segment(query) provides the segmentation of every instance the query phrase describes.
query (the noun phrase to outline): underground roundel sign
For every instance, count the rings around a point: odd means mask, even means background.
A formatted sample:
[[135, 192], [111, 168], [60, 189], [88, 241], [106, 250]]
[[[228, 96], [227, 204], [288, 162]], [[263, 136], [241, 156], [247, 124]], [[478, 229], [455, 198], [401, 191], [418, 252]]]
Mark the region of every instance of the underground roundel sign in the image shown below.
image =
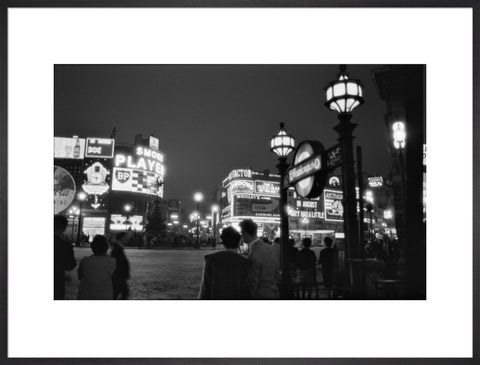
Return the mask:
[[297, 194], [304, 198], [314, 198], [319, 196], [322, 192], [324, 188], [327, 176], [326, 157], [325, 150], [322, 144], [317, 141], [303, 141], [296, 149], [293, 160], [293, 165], [288, 172], [288, 179], [289, 185], [294, 185]]

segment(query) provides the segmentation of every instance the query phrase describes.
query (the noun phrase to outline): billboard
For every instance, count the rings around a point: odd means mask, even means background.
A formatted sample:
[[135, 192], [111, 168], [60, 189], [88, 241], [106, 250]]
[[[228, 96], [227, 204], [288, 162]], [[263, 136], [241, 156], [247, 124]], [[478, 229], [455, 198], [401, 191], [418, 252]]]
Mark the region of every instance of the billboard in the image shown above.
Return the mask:
[[86, 138], [86, 144], [85, 157], [98, 158], [113, 158], [114, 150], [114, 139], [98, 138]]
[[142, 231], [143, 229], [143, 217], [139, 215], [134, 215], [127, 218], [125, 215], [117, 214], [111, 214], [110, 230], [129, 230], [127, 229]]
[[151, 136], [149, 138], [149, 147], [154, 150], [158, 151], [159, 149], [159, 139], [155, 137]]
[[75, 137], [71, 138], [59, 137], [54, 137], [54, 158], [75, 159], [83, 159], [85, 152], [85, 139]]
[[76, 185], [74, 180], [71, 174], [66, 170], [58, 166], [54, 166], [54, 214], [60, 213], [68, 208], [75, 198], [76, 192]]
[[112, 190], [133, 192], [158, 196], [163, 198], [163, 185], [165, 170], [163, 153], [151, 149], [143, 146], [135, 146], [133, 154], [125, 153], [115, 153], [112, 181]]
[[233, 204], [234, 210], [234, 216], [264, 217], [279, 217], [279, 198], [270, 197], [266, 196], [243, 194], [235, 195]]
[[255, 193], [264, 195], [268, 195], [279, 196], [280, 192], [280, 183], [278, 182], [266, 181], [256, 180], [254, 181], [255, 189]]
[[324, 199], [325, 221], [343, 221], [343, 206], [342, 202], [343, 196], [343, 192], [336, 190], [330, 190], [324, 189]]
[[148, 171], [129, 168], [115, 168], [113, 169], [112, 184], [112, 190], [119, 191], [123, 191], [146, 194], [163, 197], [163, 186], [159, 184], [162, 180], [158, 174]]

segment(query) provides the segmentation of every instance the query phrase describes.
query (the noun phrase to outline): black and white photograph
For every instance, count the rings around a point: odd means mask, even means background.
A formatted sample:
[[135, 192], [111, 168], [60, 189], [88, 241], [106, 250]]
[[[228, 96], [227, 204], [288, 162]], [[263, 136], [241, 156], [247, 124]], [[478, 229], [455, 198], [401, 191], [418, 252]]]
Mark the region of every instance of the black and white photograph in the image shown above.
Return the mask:
[[238, 299], [336, 299], [426, 299], [426, 216], [425, 65], [55, 65], [54, 181], [55, 239], [54, 299]]
[[87, 0], [0, 0], [0, 164], [0, 362], [36, 363], [207, 364], [374, 364], [473, 363], [479, 352], [478, 329], [478, 179], [480, 148], [478, 128], [479, 6], [475, 0], [422, 0], [417, 3], [343, 0], [253, 1]]

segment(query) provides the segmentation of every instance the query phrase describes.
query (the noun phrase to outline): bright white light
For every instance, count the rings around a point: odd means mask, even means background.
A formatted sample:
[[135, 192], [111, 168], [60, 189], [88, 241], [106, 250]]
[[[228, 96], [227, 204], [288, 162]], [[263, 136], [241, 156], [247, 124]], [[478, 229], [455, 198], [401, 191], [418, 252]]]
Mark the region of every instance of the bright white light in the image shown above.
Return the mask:
[[78, 198], [78, 200], [83, 201], [85, 200], [87, 196], [85, 192], [81, 191], [83, 192], [79, 192], [77, 196]]
[[213, 207], [211, 208], [214, 213], [218, 212], [219, 210], [219, 206], [215, 204], [211, 206]]
[[124, 209], [125, 212], [130, 212], [132, 208], [133, 207], [129, 204], [125, 204]]
[[193, 197], [195, 202], [199, 202], [203, 201], [203, 194], [200, 192], [196, 192], [198, 193], [195, 193]]
[[392, 124], [393, 135], [394, 143], [394, 147], [397, 149], [403, 149], [405, 146], [406, 134], [405, 127], [405, 123], [401, 121], [397, 121]]

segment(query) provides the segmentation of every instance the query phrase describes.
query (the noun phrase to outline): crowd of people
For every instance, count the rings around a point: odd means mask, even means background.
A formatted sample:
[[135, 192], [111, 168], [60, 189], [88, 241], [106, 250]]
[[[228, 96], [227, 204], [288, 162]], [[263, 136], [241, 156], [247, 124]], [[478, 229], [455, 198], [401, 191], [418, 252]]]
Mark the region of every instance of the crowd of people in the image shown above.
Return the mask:
[[[232, 227], [223, 228], [220, 238], [225, 249], [206, 255], [198, 299], [278, 299], [281, 279], [281, 260], [280, 239], [276, 238], [273, 242], [257, 236], [257, 225], [252, 219], [245, 219], [240, 224], [240, 233]], [[126, 232], [117, 233], [110, 240], [103, 235], [96, 235], [90, 245], [91, 255], [83, 258], [77, 265], [72, 244], [66, 238], [64, 234], [69, 221], [62, 215], [54, 215], [54, 299], [59, 300], [65, 299], [65, 272], [76, 269], [80, 283], [76, 299], [93, 300], [127, 299], [129, 295], [128, 281], [130, 277], [130, 265], [123, 248], [130, 238]], [[298, 250], [293, 239], [289, 239], [289, 248], [290, 276], [294, 285], [302, 290], [302, 297], [310, 297], [312, 290], [317, 284], [317, 264], [321, 265], [322, 282], [326, 289], [332, 289], [338, 265], [338, 254], [330, 236], [324, 239], [325, 248], [321, 250], [318, 259], [311, 247], [313, 242], [307, 237], [302, 240], [303, 248]], [[248, 246], [246, 252], [239, 249], [242, 244]]]
[[[250, 219], [245, 219], [240, 224], [241, 234], [231, 227], [224, 228], [220, 237], [225, 250], [211, 254], [205, 256], [205, 262], [198, 299], [279, 299], [280, 277], [281, 272], [280, 263], [280, 241], [278, 237], [271, 244], [268, 239], [257, 237], [257, 224]], [[315, 252], [311, 248], [312, 242], [310, 238], [303, 238], [303, 248], [299, 251], [294, 245], [294, 239], [289, 239], [290, 276], [293, 280], [292, 285], [296, 283], [306, 297], [311, 296], [312, 289], [317, 283], [317, 260]], [[327, 237], [323, 240], [326, 246], [320, 253], [318, 263], [322, 265], [323, 282], [326, 288], [331, 289], [337, 268], [338, 257], [331, 238]], [[239, 248], [242, 241], [249, 246], [246, 257], [239, 252]]]
[[[126, 232], [120, 232], [111, 240], [110, 245], [108, 239], [103, 235], [96, 235], [93, 239], [90, 245], [93, 254], [82, 259], [78, 264], [78, 277], [80, 282], [77, 299], [86, 300], [128, 299], [128, 285], [127, 281], [130, 276], [129, 262], [125, 255], [123, 246], [128, 238]], [[54, 300], [65, 300], [65, 271], [72, 271], [77, 265], [72, 245], [66, 238], [64, 233], [68, 225], [68, 221], [66, 217], [59, 215], [54, 215]], [[109, 246], [111, 246], [110, 256], [108, 254]]]

